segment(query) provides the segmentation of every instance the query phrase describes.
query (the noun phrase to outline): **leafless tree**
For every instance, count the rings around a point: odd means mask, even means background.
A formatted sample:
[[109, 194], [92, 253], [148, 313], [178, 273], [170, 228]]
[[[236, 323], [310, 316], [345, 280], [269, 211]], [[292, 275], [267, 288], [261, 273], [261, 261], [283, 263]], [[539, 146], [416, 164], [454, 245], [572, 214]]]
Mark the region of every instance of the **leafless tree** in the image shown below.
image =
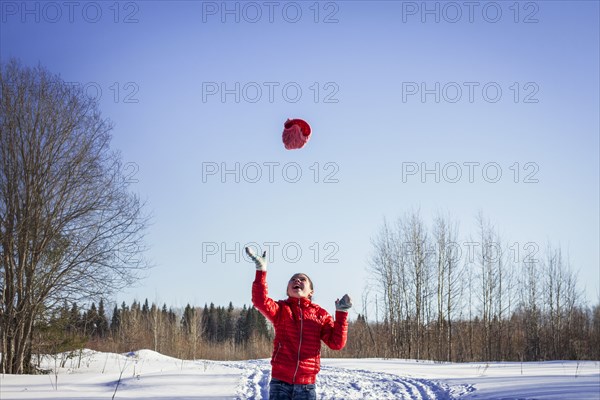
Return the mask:
[[415, 344], [414, 349], [414, 357], [418, 359], [423, 357], [422, 353], [424, 341], [424, 326], [427, 322], [431, 285], [431, 258], [433, 254], [432, 247], [430, 243], [425, 225], [418, 213], [413, 212], [404, 218], [401, 224], [402, 228], [402, 242], [405, 246], [405, 250], [408, 256], [408, 264], [407, 273], [410, 279], [412, 301], [414, 308], [412, 312], [414, 323], [411, 330], [411, 342]]
[[542, 262], [542, 268], [544, 275], [544, 303], [548, 317], [549, 333], [548, 356], [555, 359], [561, 351], [561, 350], [569, 346], [568, 336], [572, 333], [571, 323], [573, 318], [573, 313], [581, 295], [577, 289], [577, 277], [563, 257], [561, 247], [554, 248], [549, 243], [546, 249], [545, 258]]
[[[441, 358], [445, 357], [448, 362], [452, 359], [452, 320], [454, 316], [455, 308], [458, 302], [460, 293], [461, 265], [460, 255], [461, 253], [460, 247], [457, 241], [458, 233], [458, 228], [456, 224], [450, 221], [450, 219], [439, 215], [434, 222], [433, 235], [436, 243], [437, 289], [438, 343], [438, 357]], [[442, 350], [445, 345], [445, 352]]]
[[523, 352], [523, 356], [526, 361], [531, 361], [540, 359], [541, 346], [540, 339], [540, 332], [542, 309], [542, 290], [539, 285], [543, 285], [542, 274], [540, 268], [540, 263], [538, 259], [530, 258], [522, 261], [522, 274], [519, 286], [520, 302], [524, 317], [524, 327], [525, 343]]
[[399, 357], [401, 350], [401, 322], [403, 318], [403, 298], [401, 294], [402, 280], [405, 275], [402, 270], [403, 264], [401, 259], [402, 254], [397, 237], [385, 220], [376, 238], [372, 239], [372, 244], [374, 249], [370, 264], [370, 268], [375, 278], [375, 288], [382, 294], [384, 305], [384, 310], [385, 320], [389, 329], [390, 344], [395, 357]]
[[31, 340], [34, 323], [41, 313], [63, 302], [104, 295], [135, 282], [149, 265], [143, 258], [143, 234], [148, 220], [138, 196], [131, 193], [120, 156], [109, 148], [111, 123], [101, 116], [96, 101], [86, 96], [81, 89], [68, 84], [42, 67], [31, 68], [23, 66], [15, 59], [0, 65], [0, 292], [1, 369], [3, 373], [24, 373], [29, 371], [31, 352]]
[[499, 235], [490, 221], [485, 219], [481, 211], [477, 217], [477, 221], [479, 233], [479, 239], [475, 242], [477, 251], [477, 262], [478, 272], [477, 277], [480, 285], [479, 298], [481, 309], [481, 321], [483, 325], [483, 352], [485, 359], [498, 358], [501, 351], [501, 344], [500, 340], [503, 327], [502, 323], [503, 313], [507, 310], [506, 291], [508, 287], [506, 283], [507, 275], [506, 255]]

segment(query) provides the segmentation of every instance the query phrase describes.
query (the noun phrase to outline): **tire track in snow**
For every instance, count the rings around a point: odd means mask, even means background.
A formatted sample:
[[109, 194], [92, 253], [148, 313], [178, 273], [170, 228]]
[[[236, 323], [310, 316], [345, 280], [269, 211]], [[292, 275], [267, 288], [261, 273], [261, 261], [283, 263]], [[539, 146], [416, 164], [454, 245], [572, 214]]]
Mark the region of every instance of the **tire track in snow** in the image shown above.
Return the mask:
[[240, 383], [237, 389], [237, 394], [236, 399], [268, 400], [268, 391], [270, 376], [270, 364], [263, 360], [248, 360], [250, 361], [230, 362], [224, 362], [220, 364], [228, 367], [240, 369], [241, 371]]
[[363, 370], [357, 370], [334, 367], [323, 367], [318, 378], [318, 398], [323, 399], [376, 399], [380, 400], [391, 399], [408, 399], [421, 400], [428, 399], [443, 400], [456, 398], [450, 394], [449, 388], [429, 380], [404, 377], [392, 374]]
[[[388, 373], [376, 372], [367, 370], [351, 369], [336, 367], [323, 366], [317, 378], [317, 395], [320, 400], [351, 400], [355, 399], [376, 400], [398, 399], [417, 400], [447, 400], [456, 399], [474, 390], [470, 385], [449, 386], [426, 379], [411, 378]], [[270, 376], [270, 365], [268, 360], [253, 360], [244, 362], [232, 362], [223, 364], [243, 371], [238, 390], [238, 399], [266, 400], [268, 396], [268, 388]]]

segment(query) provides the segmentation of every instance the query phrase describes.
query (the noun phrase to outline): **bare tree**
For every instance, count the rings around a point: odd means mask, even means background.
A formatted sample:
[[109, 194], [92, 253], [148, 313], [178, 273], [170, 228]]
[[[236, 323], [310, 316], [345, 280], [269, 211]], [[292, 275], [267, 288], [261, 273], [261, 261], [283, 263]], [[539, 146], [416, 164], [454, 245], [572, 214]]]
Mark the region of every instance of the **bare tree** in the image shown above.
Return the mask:
[[520, 282], [520, 300], [524, 318], [524, 330], [525, 340], [523, 352], [523, 356], [526, 361], [536, 361], [540, 359], [540, 334], [541, 316], [542, 312], [541, 307], [542, 300], [541, 295], [540, 283], [543, 283], [541, 273], [539, 266], [539, 260], [532, 258], [522, 261], [523, 272]]
[[399, 258], [402, 254], [399, 248], [398, 240], [394, 233], [388, 225], [385, 220], [383, 225], [375, 239], [371, 239], [374, 249], [370, 264], [376, 282], [375, 286], [383, 296], [385, 320], [389, 329], [390, 344], [395, 357], [400, 357], [401, 346], [400, 329], [403, 311], [403, 303], [399, 291], [401, 285], [398, 278], [405, 276], [402, 272], [402, 264]]
[[477, 220], [479, 231], [479, 241], [475, 243], [478, 250], [478, 278], [480, 286], [479, 298], [481, 307], [481, 321], [483, 325], [483, 353], [485, 359], [493, 359], [495, 354], [493, 350], [495, 325], [499, 323], [502, 307], [502, 275], [503, 271], [502, 254], [502, 248], [498, 237], [492, 224], [484, 218], [481, 212], [477, 215]]
[[[460, 286], [461, 272], [459, 260], [460, 249], [457, 245], [458, 228], [455, 223], [451, 222], [449, 218], [438, 216], [434, 223], [433, 234], [436, 244], [437, 288], [438, 343], [438, 357], [441, 359], [445, 357], [447, 361], [451, 361], [452, 357], [452, 321], [453, 315], [460, 291]], [[442, 350], [445, 345], [445, 352]]]
[[103, 295], [132, 283], [149, 264], [141, 257], [144, 230], [147, 223], [139, 198], [130, 192], [119, 154], [109, 149], [111, 124], [101, 117], [96, 101], [87, 97], [81, 89], [68, 84], [42, 67], [26, 68], [14, 59], [0, 66], [0, 302], [1, 369], [3, 373], [24, 373], [29, 371], [33, 324], [42, 312], [64, 302]]
[[401, 223], [402, 241], [406, 248], [408, 259], [408, 264], [407, 273], [410, 278], [411, 290], [411, 294], [414, 307], [412, 314], [414, 319], [413, 329], [410, 330], [411, 338], [411, 342], [415, 343], [414, 354], [415, 358], [419, 359], [423, 357], [422, 353], [424, 341], [424, 325], [428, 322], [430, 293], [431, 285], [431, 263], [432, 253], [430, 244], [425, 225], [417, 212], [411, 212]]
[[575, 309], [581, 295], [577, 289], [577, 277], [575, 272], [568, 266], [569, 262], [563, 259], [562, 251], [560, 247], [555, 249], [548, 243], [546, 250], [546, 258], [542, 262], [542, 266], [545, 277], [544, 282], [544, 303], [548, 316], [549, 334], [548, 353], [551, 358], [557, 358], [563, 349], [569, 348], [570, 344], [569, 338], [572, 334], [572, 322]]

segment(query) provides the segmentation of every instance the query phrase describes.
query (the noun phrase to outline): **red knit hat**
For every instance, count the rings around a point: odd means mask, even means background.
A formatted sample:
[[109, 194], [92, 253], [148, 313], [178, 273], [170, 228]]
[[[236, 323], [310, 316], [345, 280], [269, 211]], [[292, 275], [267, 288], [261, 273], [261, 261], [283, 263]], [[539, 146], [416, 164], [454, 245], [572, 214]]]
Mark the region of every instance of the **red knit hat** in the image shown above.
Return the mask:
[[289, 150], [294, 149], [299, 149], [303, 147], [308, 141], [310, 137], [311, 133], [311, 129], [309, 124], [305, 121], [301, 119], [288, 119], [285, 123], [282, 138], [285, 148]]

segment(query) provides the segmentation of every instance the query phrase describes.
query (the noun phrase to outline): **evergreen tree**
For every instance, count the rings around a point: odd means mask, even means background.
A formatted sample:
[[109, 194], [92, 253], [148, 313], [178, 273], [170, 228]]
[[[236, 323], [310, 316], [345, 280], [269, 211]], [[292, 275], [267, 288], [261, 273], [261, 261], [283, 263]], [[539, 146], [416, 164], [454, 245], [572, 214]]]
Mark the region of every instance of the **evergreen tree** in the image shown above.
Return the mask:
[[206, 340], [208, 340], [209, 329], [208, 328], [210, 322], [209, 321], [209, 309], [207, 303], [205, 303], [205, 305], [202, 311], [201, 320], [201, 336]]
[[225, 315], [226, 313], [224, 308], [219, 306], [216, 310], [216, 327], [215, 340], [218, 342], [222, 342], [224, 341], [226, 337], [225, 328]]
[[203, 312], [203, 337], [208, 341], [212, 342], [216, 341], [218, 328], [217, 323], [216, 309], [213, 302], [207, 310], [205, 306], [205, 312]]
[[188, 303], [185, 308], [181, 321], [181, 326], [184, 333], [184, 334], [188, 335], [192, 334], [193, 330], [193, 326], [192, 326], [195, 322], [195, 312], [194, 308], [191, 307], [189, 303]]
[[234, 321], [233, 314], [234, 308], [232, 302], [230, 302], [226, 310], [224, 318], [223, 335], [223, 341], [227, 341], [233, 338], [234, 332]]
[[235, 341], [238, 345], [246, 343], [248, 339], [248, 333], [246, 327], [246, 320], [248, 311], [245, 304], [236, 322], [236, 328], [234, 337]]
[[121, 313], [122, 311], [115, 305], [113, 312], [113, 314], [111, 320], [110, 329], [114, 336], [119, 330], [121, 326]]
[[146, 318], [149, 313], [150, 308], [149, 307], [148, 299], [146, 298], [143, 306], [142, 307], [142, 315]]
[[168, 320], [170, 325], [173, 326], [176, 324], [177, 320], [177, 316], [173, 309], [171, 308], [169, 308], [168, 315]]
[[84, 318], [85, 334], [90, 337], [93, 337], [97, 335], [98, 322], [98, 314], [95, 303], [92, 303], [90, 309], [84, 314]]
[[104, 337], [105, 337], [108, 332], [108, 320], [105, 311], [104, 302], [102, 298], [99, 303], [98, 313], [97, 330], [99, 336], [103, 338]]
[[271, 337], [271, 333], [266, 319], [257, 309], [253, 307], [253, 308], [255, 315], [255, 321], [256, 331], [257, 333], [260, 337], [269, 338]]
[[256, 325], [256, 316], [255, 311], [256, 311], [254, 307], [250, 307], [246, 315], [245, 324], [245, 329], [247, 333], [247, 339], [245, 340], [249, 340], [254, 334], [255, 336], [257, 326]]
[[69, 313], [67, 328], [67, 332], [71, 334], [76, 334], [80, 330], [82, 325], [81, 320], [79, 308], [76, 302], [74, 302]]

